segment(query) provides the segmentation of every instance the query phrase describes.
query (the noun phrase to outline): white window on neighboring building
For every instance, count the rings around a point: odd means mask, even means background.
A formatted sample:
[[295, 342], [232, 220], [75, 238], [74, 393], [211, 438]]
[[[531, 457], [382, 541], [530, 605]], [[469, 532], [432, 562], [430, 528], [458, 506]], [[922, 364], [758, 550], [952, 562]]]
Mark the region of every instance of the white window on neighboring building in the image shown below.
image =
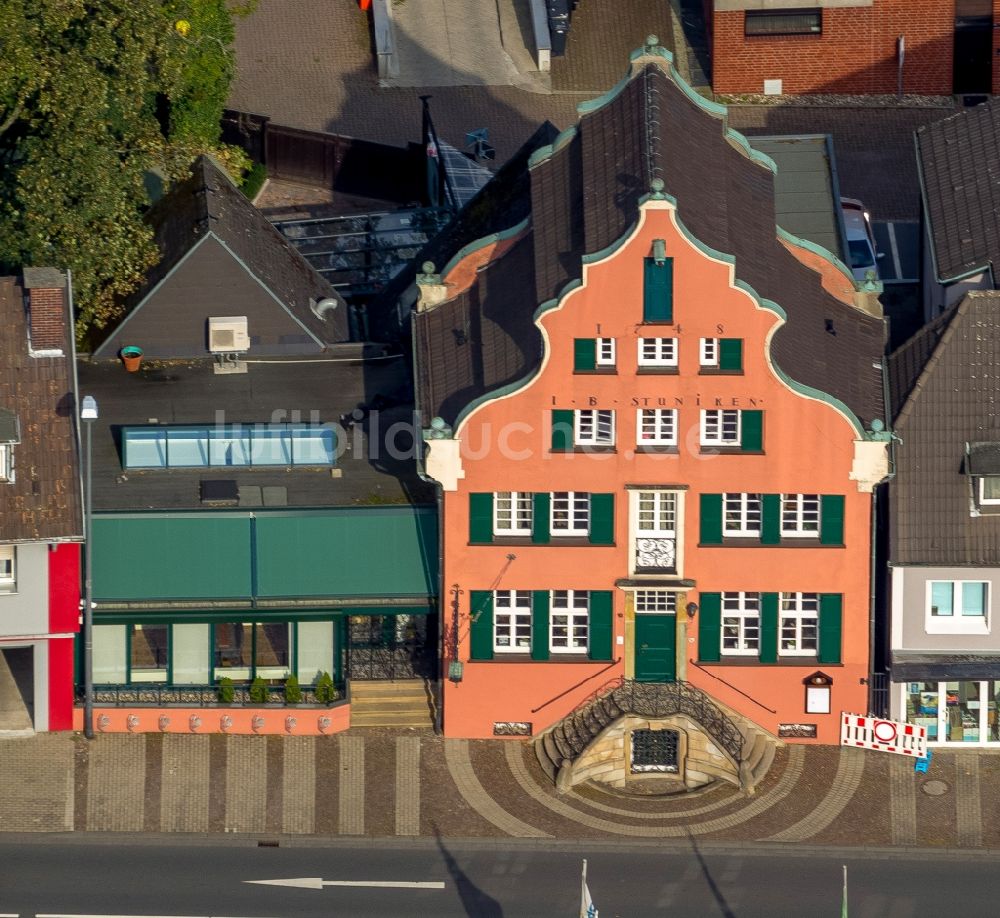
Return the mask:
[[521, 536], [532, 535], [533, 495], [529, 492], [494, 492], [494, 515], [493, 530], [495, 536]]
[[642, 408], [637, 411], [637, 446], [677, 446], [677, 410], [657, 408], [650, 409]]
[[638, 338], [638, 366], [643, 367], [678, 367], [678, 356], [677, 339], [670, 337]]
[[16, 592], [16, 547], [11, 545], [0, 546], [0, 593], [11, 593]]
[[783, 494], [781, 498], [781, 537], [798, 538], [818, 538], [820, 534], [820, 496], [816, 494]]
[[761, 533], [761, 495], [752, 493], [726, 493], [723, 497], [724, 508], [723, 517], [723, 535], [729, 537], [759, 537]]
[[614, 338], [598, 337], [596, 340], [596, 367], [614, 367], [616, 363], [616, 342]]
[[494, 651], [498, 653], [525, 653], [530, 651], [531, 643], [531, 591], [497, 590], [494, 594]]
[[0, 446], [0, 482], [8, 482], [13, 480], [13, 445], [8, 443], [2, 443]]
[[634, 597], [634, 611], [638, 614], [676, 614], [677, 592], [665, 590], [636, 590]]
[[719, 363], [719, 338], [700, 338], [699, 363], [701, 367], [718, 367]]
[[589, 534], [590, 516], [590, 492], [553, 492], [551, 496], [550, 525], [550, 532], [552, 536], [585, 536]]
[[785, 656], [814, 656], [818, 651], [819, 596], [815, 593], [782, 593], [780, 597], [779, 634], [779, 653]]
[[755, 592], [724, 592], [721, 597], [722, 609], [722, 653], [729, 655], [756, 655], [759, 651], [760, 629], [760, 594]]
[[615, 410], [597, 409], [579, 409], [574, 412], [574, 444], [578, 446], [613, 446], [615, 442]]
[[985, 581], [966, 581], [932, 580], [927, 583], [927, 608], [925, 622], [927, 633], [989, 633], [989, 622], [990, 584]]
[[977, 478], [978, 484], [978, 501], [980, 505], [993, 508], [1000, 505], [1000, 476], [981, 476]]
[[701, 414], [701, 446], [741, 446], [741, 414], [739, 409], [702, 409]]
[[555, 653], [586, 653], [588, 649], [589, 627], [589, 591], [569, 590], [556, 590], [551, 592], [550, 625], [550, 652]]

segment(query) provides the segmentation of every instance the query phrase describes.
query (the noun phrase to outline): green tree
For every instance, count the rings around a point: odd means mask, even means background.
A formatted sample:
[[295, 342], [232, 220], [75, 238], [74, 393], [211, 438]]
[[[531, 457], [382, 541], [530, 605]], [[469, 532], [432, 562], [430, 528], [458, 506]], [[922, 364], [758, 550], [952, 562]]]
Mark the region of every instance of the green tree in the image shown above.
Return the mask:
[[[72, 270], [80, 336], [118, 316], [123, 297], [136, 287], [158, 256], [149, 227], [141, 219], [149, 203], [144, 178], [152, 169], [172, 180], [182, 176], [197, 153], [214, 152], [237, 178], [247, 164], [242, 154], [219, 145], [219, 119], [232, 74], [232, 21], [222, 0], [7, 0], [0, 0], [0, 263], [9, 270], [22, 264], [67, 266]], [[180, 20], [190, 22], [190, 29], [177, 29]]]

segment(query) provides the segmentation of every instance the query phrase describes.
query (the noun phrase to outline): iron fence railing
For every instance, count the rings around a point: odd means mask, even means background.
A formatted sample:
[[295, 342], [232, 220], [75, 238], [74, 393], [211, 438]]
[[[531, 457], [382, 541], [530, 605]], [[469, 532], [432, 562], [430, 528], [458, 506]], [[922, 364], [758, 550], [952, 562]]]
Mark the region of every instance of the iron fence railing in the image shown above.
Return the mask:
[[744, 737], [737, 726], [704, 692], [687, 682], [651, 683], [622, 680], [620, 684], [578, 709], [554, 728], [552, 735], [561, 757], [573, 762], [608, 725], [624, 715], [633, 715], [653, 719], [682, 714], [694, 719], [738, 766], [742, 761]]
[[[215, 686], [191, 685], [187, 686], [177, 685], [167, 686], [143, 683], [126, 685], [95, 685], [94, 690], [94, 704], [118, 707], [168, 707], [173, 706], [196, 707], [229, 707], [233, 706], [254, 707], [266, 706], [271, 707], [300, 707], [304, 706], [327, 707], [342, 702], [346, 696], [343, 687], [335, 687], [336, 697], [330, 704], [317, 702], [314, 686], [302, 686], [302, 701], [293, 704], [286, 702], [284, 686], [267, 686], [267, 701], [262, 703], [251, 699], [248, 687], [234, 686], [233, 702], [223, 702], [219, 701], [219, 688]], [[82, 692], [77, 691], [77, 700], [82, 702]]]

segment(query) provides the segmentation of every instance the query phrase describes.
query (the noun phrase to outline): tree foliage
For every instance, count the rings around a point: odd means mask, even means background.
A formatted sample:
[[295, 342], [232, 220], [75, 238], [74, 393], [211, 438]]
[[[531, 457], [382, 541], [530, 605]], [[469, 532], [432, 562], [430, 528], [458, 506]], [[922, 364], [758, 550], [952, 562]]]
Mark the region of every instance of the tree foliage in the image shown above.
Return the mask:
[[[223, 0], [0, 0], [0, 263], [8, 270], [23, 264], [64, 266], [72, 269], [80, 334], [116, 318], [123, 297], [135, 288], [158, 255], [142, 215], [149, 204], [145, 180], [151, 170], [173, 180], [182, 176], [197, 153], [214, 152], [237, 177], [247, 164], [242, 154], [219, 145], [219, 120], [233, 72], [233, 23]], [[191, 23], [185, 36], [175, 25], [182, 19]]]

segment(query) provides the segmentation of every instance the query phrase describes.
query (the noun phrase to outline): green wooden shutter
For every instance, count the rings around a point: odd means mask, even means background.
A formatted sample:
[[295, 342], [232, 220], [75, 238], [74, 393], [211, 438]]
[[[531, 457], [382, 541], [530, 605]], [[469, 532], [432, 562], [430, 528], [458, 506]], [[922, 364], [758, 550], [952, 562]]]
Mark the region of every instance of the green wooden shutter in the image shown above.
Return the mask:
[[491, 543], [493, 539], [493, 526], [494, 496], [492, 492], [470, 493], [469, 498], [469, 542], [475, 544]]
[[842, 545], [844, 540], [844, 519], [845, 499], [844, 495], [822, 495], [820, 499], [821, 512], [820, 517], [820, 543], [824, 545]]
[[779, 598], [777, 593], [761, 593], [761, 612], [759, 650], [759, 662], [764, 663], [776, 663], [778, 658], [778, 620]]
[[608, 545], [614, 545], [614, 493], [592, 493], [590, 497], [590, 527], [589, 540], [591, 544]]
[[550, 540], [550, 511], [551, 495], [547, 492], [535, 492], [533, 496], [532, 519], [532, 542], [536, 544], [547, 544]]
[[700, 535], [699, 540], [702, 545], [721, 545], [723, 541], [723, 498], [721, 494], [700, 494]]
[[598, 591], [590, 591], [589, 626], [589, 638], [588, 647], [589, 659], [597, 661], [609, 661], [613, 659], [613, 595], [611, 591]]
[[470, 596], [470, 613], [471, 617], [470, 632], [470, 659], [475, 660], [493, 660], [494, 634], [493, 595], [491, 591], [473, 590]]
[[743, 368], [743, 339], [724, 338], [719, 341], [719, 369], [723, 371], [740, 372]]
[[657, 322], [668, 323], [672, 322], [673, 266], [673, 258], [667, 258], [659, 265], [653, 257], [645, 257], [644, 275], [643, 320], [647, 322]]
[[571, 451], [573, 444], [573, 427], [574, 419], [572, 410], [555, 409], [551, 411], [552, 427], [552, 434], [551, 447], [552, 451]]
[[781, 526], [781, 494], [765, 494], [761, 496], [762, 509], [761, 532], [761, 545], [778, 545], [781, 540], [780, 530]]
[[818, 662], [823, 663], [841, 663], [842, 627], [842, 605], [843, 599], [841, 594], [820, 594], [819, 623], [819, 643]]
[[741, 410], [741, 449], [754, 452], [763, 451], [763, 410]]
[[706, 662], [718, 662], [721, 658], [721, 593], [711, 593], [701, 592], [700, 597], [700, 605], [698, 613], [699, 625], [699, 660]]
[[549, 631], [550, 609], [550, 595], [548, 591], [535, 590], [532, 594], [531, 643], [531, 659], [539, 661], [547, 661], [549, 657]]
[[596, 369], [596, 339], [590, 338], [576, 338], [574, 341], [574, 371], [586, 371]]

